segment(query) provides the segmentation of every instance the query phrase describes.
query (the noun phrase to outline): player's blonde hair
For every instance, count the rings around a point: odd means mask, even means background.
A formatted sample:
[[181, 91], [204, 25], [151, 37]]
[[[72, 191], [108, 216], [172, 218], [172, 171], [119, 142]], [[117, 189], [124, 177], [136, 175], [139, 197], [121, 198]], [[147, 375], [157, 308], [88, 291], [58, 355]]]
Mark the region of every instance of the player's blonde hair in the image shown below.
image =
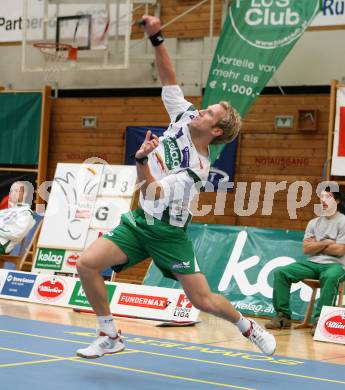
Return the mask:
[[214, 138], [211, 143], [212, 145], [229, 143], [237, 137], [241, 128], [242, 120], [240, 115], [237, 110], [233, 107], [226, 101], [222, 101], [218, 103], [225, 109], [226, 115], [214, 126], [223, 130], [223, 134], [219, 136]]

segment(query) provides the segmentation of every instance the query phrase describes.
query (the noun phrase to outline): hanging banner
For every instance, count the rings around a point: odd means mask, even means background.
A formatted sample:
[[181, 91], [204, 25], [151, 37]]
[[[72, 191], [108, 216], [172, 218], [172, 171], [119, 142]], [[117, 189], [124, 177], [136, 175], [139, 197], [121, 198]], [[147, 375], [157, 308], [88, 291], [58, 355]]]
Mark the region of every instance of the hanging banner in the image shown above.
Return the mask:
[[7, 92], [0, 94], [0, 105], [1, 109], [0, 120], [0, 164], [11, 165], [38, 165], [40, 135], [41, 123], [42, 97], [42, 92]]
[[[275, 1], [251, 0], [234, 0], [229, 10], [229, 14], [225, 22], [214, 56], [210, 70], [203, 101], [203, 107], [225, 100], [230, 102], [239, 112], [243, 117], [301, 36], [321, 9], [321, 0], [279, 0]], [[211, 147], [211, 161], [217, 159], [224, 145], [216, 145]]]
[[334, 131], [333, 144], [333, 154], [332, 159], [331, 174], [335, 176], [345, 176], [345, 88], [337, 88], [336, 110], [336, 114]]
[[[249, 228], [238, 226], [191, 224], [188, 228], [187, 233], [193, 244], [197, 260], [201, 270], [205, 275], [213, 292], [222, 294], [241, 312], [249, 315], [266, 316], [275, 316], [272, 299], [273, 291], [273, 274], [276, 269], [294, 262], [307, 259], [302, 250], [304, 231], [292, 231], [276, 229]], [[303, 283], [292, 284], [290, 299], [293, 320], [302, 320], [311, 296], [312, 289]], [[164, 277], [155, 265], [151, 264], [144, 281], [145, 285], [174, 288], [180, 288], [179, 283]]]

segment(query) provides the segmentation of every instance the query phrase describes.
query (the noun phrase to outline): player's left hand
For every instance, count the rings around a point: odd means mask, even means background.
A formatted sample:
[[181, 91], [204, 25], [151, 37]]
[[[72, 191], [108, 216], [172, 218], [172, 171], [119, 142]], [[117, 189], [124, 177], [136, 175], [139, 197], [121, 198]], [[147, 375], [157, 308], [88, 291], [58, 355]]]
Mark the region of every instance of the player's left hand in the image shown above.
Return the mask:
[[[151, 132], [151, 130], [148, 130], [146, 134], [145, 139], [143, 143], [134, 156], [139, 159], [147, 157], [158, 145], [159, 141], [158, 137]], [[152, 139], [151, 140], [151, 136], [152, 134]]]

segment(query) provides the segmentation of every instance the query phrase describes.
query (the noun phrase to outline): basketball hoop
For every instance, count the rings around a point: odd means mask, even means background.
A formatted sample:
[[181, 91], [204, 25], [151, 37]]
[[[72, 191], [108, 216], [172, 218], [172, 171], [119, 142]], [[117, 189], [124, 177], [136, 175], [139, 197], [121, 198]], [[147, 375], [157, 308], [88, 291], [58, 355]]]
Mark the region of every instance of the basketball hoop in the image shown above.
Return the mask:
[[69, 44], [62, 43], [42, 42], [37, 42], [32, 45], [36, 48], [42, 53], [44, 61], [44, 71], [45, 81], [48, 83], [57, 82], [57, 73], [61, 71], [64, 64], [68, 61], [70, 61], [71, 65], [74, 66], [77, 60], [78, 54], [78, 48], [73, 46]]

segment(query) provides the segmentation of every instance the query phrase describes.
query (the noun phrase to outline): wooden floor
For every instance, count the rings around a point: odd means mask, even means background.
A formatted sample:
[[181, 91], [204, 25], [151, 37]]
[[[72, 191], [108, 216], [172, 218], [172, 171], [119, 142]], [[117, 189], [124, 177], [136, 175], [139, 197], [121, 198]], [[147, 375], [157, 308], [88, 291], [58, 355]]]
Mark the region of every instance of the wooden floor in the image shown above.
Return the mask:
[[[123, 333], [187, 342], [207, 344], [220, 347], [238, 349], [257, 352], [257, 349], [244, 339], [235, 327], [223, 320], [201, 313], [200, 318], [201, 322], [195, 326], [162, 328], [155, 326], [156, 322], [152, 321], [117, 318], [116, 321], [118, 329], [122, 329]], [[307, 359], [345, 365], [345, 345], [317, 342], [313, 340], [308, 330], [292, 330], [274, 331], [277, 341], [277, 355], [300, 359]], [[17, 302], [9, 300], [0, 299], [0, 315], [4, 315], [21, 318], [89, 328], [96, 328], [95, 315], [75, 313], [70, 309], [30, 303]], [[265, 319], [256, 319], [260, 324], [264, 324]]]

